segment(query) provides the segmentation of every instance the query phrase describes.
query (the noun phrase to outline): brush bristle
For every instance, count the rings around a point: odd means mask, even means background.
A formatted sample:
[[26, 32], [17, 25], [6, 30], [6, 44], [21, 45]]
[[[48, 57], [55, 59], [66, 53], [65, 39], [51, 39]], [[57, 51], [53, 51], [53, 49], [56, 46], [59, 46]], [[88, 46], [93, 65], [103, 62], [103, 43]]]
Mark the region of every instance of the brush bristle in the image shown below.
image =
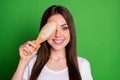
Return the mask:
[[38, 41], [42, 42], [46, 40], [56, 31], [57, 25], [55, 22], [48, 22], [42, 29], [39, 34], [38, 39], [41, 39]]

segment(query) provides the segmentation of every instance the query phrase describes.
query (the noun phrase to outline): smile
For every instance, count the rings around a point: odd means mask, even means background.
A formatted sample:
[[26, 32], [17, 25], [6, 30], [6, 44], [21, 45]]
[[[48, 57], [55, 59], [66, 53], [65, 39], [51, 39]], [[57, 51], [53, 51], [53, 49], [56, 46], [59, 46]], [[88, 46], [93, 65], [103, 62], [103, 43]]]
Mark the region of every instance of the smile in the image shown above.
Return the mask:
[[64, 41], [65, 40], [61, 40], [53, 39], [53, 42], [58, 45], [62, 44]]

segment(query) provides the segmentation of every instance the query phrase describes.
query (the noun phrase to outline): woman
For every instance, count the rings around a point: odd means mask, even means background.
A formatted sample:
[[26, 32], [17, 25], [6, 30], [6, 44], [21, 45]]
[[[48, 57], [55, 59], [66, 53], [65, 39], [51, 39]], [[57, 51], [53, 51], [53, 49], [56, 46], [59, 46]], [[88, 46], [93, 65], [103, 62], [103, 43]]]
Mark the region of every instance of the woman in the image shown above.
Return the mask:
[[[57, 6], [55, 5], [48, 8], [43, 15], [41, 22], [40, 29], [48, 22], [51, 21], [53, 21], [57, 23], [57, 29], [55, 33], [46, 41], [41, 44], [41, 45], [36, 47], [35, 44], [36, 44], [35, 41], [29, 41], [21, 46], [19, 50], [20, 52], [20, 59], [18, 67], [12, 79], [13, 80], [52, 80], [92, 80], [92, 79], [89, 62], [85, 59], [80, 57], [77, 57], [76, 48], [76, 36], [74, 24], [72, 16], [68, 10], [65, 7], [61, 6]], [[23, 50], [26, 50], [29, 54], [29, 56], [25, 56], [23, 53]], [[33, 51], [32, 51], [31, 46], [35, 48], [37, 50]], [[38, 51], [38, 55], [36, 56], [37, 51]]]

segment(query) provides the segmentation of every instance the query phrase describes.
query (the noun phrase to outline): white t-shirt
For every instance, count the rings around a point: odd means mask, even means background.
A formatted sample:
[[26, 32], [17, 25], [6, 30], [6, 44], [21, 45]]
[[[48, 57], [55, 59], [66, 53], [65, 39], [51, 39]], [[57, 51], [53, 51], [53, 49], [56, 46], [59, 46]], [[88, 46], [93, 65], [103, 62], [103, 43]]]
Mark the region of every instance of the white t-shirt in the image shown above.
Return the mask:
[[[60, 71], [55, 71], [51, 70], [48, 68], [46, 67], [48, 66], [44, 66], [44, 67], [41, 72], [38, 78], [38, 80], [69, 80], [68, 72], [68, 68], [67, 67], [64, 69]], [[89, 62], [85, 59], [81, 57], [78, 57], [78, 61], [80, 72], [82, 79], [83, 80], [94, 80], [92, 78], [90, 66]], [[33, 66], [37, 57], [36, 55], [30, 62], [27, 66], [24, 72], [23, 79], [24, 80], [29, 80], [29, 79], [32, 69]]]

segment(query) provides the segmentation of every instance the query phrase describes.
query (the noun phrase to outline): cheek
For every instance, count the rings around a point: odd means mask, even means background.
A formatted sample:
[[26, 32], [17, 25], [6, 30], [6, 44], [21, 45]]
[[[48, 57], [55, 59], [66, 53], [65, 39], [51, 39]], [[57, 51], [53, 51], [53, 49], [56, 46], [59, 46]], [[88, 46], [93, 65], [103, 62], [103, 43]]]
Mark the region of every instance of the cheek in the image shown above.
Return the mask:
[[67, 34], [64, 34], [66, 41], [64, 41], [68, 44], [70, 40], [70, 33], [65, 33]]
[[68, 32], [64, 34], [66, 38], [70, 39], [70, 32], [68, 30]]
[[47, 41], [49, 43], [51, 43], [53, 36], [54, 38], [54, 33]]
[[54, 37], [50, 37], [47, 41], [49, 45], [51, 45], [52, 47], [53, 43], [52, 38]]
[[48, 39], [47, 42], [50, 44], [52, 41], [52, 39]]

